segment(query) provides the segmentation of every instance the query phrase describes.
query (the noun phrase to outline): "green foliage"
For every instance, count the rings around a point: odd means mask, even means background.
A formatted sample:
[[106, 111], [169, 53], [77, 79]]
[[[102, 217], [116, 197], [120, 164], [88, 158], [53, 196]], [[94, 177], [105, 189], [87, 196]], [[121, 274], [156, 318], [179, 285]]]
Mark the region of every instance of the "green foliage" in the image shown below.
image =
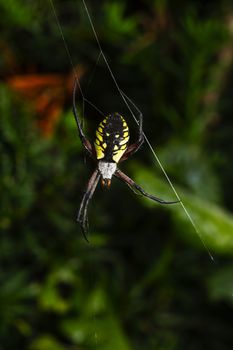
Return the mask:
[[112, 40], [117, 43], [118, 39], [119, 40], [121, 41], [123, 37], [127, 38], [127, 36], [133, 37], [138, 34], [137, 28], [138, 26], [137, 19], [133, 17], [128, 18], [124, 16], [125, 8], [125, 3], [123, 2], [113, 2], [109, 3], [109, 2], [105, 4], [104, 9], [106, 18], [105, 29], [106, 33], [108, 36], [108, 40]]
[[233, 273], [232, 266], [227, 266], [224, 268], [220, 269], [213, 274], [208, 280], [208, 284], [207, 284], [210, 296], [214, 301], [227, 301], [232, 304], [233, 300], [232, 298], [233, 292]]
[[[140, 197], [114, 178], [110, 191], [97, 190], [89, 209], [90, 233], [90, 246], [84, 241], [75, 219], [85, 185], [92, 169], [83, 155], [70, 105], [69, 77], [72, 69], [49, 3], [13, 0], [9, 2], [0, 1], [2, 15], [0, 44], [2, 51], [0, 97], [0, 150], [1, 156], [0, 179], [1, 198], [0, 225], [0, 349], [57, 350], [73, 349], [130, 350], [157, 349], [165, 350], [198, 349], [227, 350], [232, 348], [232, 280], [233, 225], [231, 187], [224, 181], [233, 171], [229, 158], [233, 134], [231, 111], [233, 106], [231, 97], [232, 39], [229, 21], [232, 11], [231, 2], [172, 1], [107, 1], [87, 1], [102, 45], [121, 87], [144, 113], [144, 130], [193, 218], [207, 247], [216, 260], [213, 264], [180, 205], [162, 206]], [[96, 62], [99, 53], [81, 1], [58, 1], [54, 2], [74, 66], [79, 64], [84, 73], [81, 83], [85, 97], [106, 113], [116, 110], [123, 113], [130, 125], [132, 143], [137, 134], [137, 129], [114, 86], [101, 58]], [[29, 71], [39, 76], [45, 73], [55, 73], [62, 77], [61, 99], [57, 103], [65, 106], [49, 138], [44, 137], [38, 126], [38, 119], [52, 115], [37, 115], [34, 107], [37, 102], [54, 95], [53, 87], [46, 88], [42, 95], [31, 92], [31, 100], [11, 91], [9, 80], [15, 75], [24, 75], [27, 82]], [[145, 146], [134, 158], [119, 166], [149, 192], [168, 200], [175, 199], [174, 193], [157, 169], [149, 149]], [[100, 118], [94, 109], [85, 105], [85, 128], [91, 138]], [[78, 108], [80, 115], [83, 110], [79, 97]]]
[[[233, 254], [233, 216], [229, 213], [216, 205], [192, 194], [176, 186], [175, 187], [187, 209], [197, 226], [201, 239], [208, 248], [214, 253]], [[141, 166], [137, 166], [137, 170], [134, 171], [134, 178], [145, 187], [147, 187], [149, 193], [157, 193], [159, 197], [164, 197], [168, 198], [174, 195], [167, 183], [155, 177], [150, 171], [146, 170]], [[195, 231], [186, 214], [182, 207], [178, 204], [169, 209], [172, 213], [174, 217], [174, 225], [177, 221], [178, 226], [177, 231], [186, 241], [193, 242], [192, 235], [195, 235]], [[156, 204], [153, 202], [144, 200], [145, 205], [154, 207]]]
[[34, 14], [34, 10], [35, 6], [30, 2], [26, 1], [23, 4], [21, 1], [17, 0], [10, 0], [6, 3], [5, 1], [0, 1], [0, 7], [2, 10], [4, 15], [3, 16], [4, 20], [10, 22], [12, 26], [13, 25], [17, 26], [19, 28], [27, 28], [33, 23], [32, 18]]

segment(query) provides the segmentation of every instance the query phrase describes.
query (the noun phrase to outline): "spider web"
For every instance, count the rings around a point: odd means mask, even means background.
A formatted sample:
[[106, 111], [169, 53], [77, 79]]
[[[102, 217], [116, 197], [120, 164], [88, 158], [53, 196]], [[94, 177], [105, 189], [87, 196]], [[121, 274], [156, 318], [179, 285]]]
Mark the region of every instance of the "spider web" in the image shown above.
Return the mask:
[[[95, 29], [94, 23], [86, 2], [85, 0], [81, 0], [86, 13], [87, 17], [98, 47], [99, 49], [99, 54], [97, 60], [98, 62], [101, 56], [108, 70], [114, 84], [120, 96], [124, 103], [137, 125], [140, 124], [139, 123], [134, 113], [133, 109], [139, 113], [141, 113], [140, 109], [136, 105], [131, 98], [129, 98], [125, 92], [121, 89], [116, 77], [106, 57], [101, 44], [97, 33]], [[207, 246], [202, 236], [200, 231], [186, 207], [177, 191], [160, 160], [148, 138], [144, 132], [143, 132], [145, 140], [148, 146], [154, 157], [155, 161], [159, 166], [169, 185], [174, 193], [187, 217], [207, 252], [210, 258], [213, 262], [215, 261], [213, 256]], [[81, 87], [81, 86], [70, 51], [67, 44], [54, 4], [54, 0], [48, 0], [50, 4], [56, 20], [59, 31], [61, 35], [62, 40], [73, 70], [75, 78], [77, 82], [82, 99], [83, 105], [83, 116], [84, 114], [84, 106], [85, 102], [91, 106], [103, 115], [103, 112], [96, 107], [93, 103], [86, 98]]]

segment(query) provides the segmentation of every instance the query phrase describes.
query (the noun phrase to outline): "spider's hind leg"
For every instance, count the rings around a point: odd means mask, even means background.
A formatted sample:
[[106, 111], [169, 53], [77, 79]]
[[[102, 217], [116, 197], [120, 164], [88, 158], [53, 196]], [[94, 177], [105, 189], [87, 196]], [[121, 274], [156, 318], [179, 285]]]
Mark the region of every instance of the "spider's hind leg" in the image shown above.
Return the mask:
[[153, 195], [147, 193], [142, 187], [137, 184], [129, 177], [121, 171], [118, 169], [115, 173], [114, 175], [129, 186], [131, 190], [139, 192], [139, 193], [148, 198], [161, 204], [173, 204], [181, 202], [179, 201], [166, 201]]
[[97, 168], [93, 173], [88, 183], [87, 188], [84, 194], [79, 210], [77, 218], [77, 220], [80, 224], [83, 235], [86, 241], [89, 243], [87, 236], [88, 232], [88, 220], [87, 211], [89, 202], [91, 199], [93, 195], [100, 178], [100, 174]]

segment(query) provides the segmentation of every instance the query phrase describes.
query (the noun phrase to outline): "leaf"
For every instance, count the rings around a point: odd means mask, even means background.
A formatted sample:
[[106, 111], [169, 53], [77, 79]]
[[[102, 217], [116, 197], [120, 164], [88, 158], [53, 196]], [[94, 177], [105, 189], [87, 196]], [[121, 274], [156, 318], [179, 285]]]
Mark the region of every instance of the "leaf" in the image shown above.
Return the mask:
[[125, 3], [113, 2], [111, 4], [106, 2], [104, 8], [105, 13], [106, 17], [106, 25], [105, 25], [108, 29], [106, 32], [109, 38], [115, 41], [119, 40], [123, 36], [131, 36], [135, 34], [137, 30], [137, 24], [136, 17], [126, 17], [124, 13], [125, 11]]
[[32, 25], [33, 22], [31, 18], [32, 18], [32, 7], [17, 0], [9, 0], [8, 2], [2, 1], [0, 2], [0, 6], [1, 10], [5, 12], [5, 16], [7, 16], [8, 21], [11, 21], [16, 25], [23, 28]]
[[39, 296], [39, 302], [40, 308], [47, 311], [51, 311], [55, 312], [59, 314], [63, 314], [67, 312], [70, 308], [70, 301], [63, 297], [59, 289], [59, 285], [63, 283], [67, 284], [69, 286], [74, 283], [74, 276], [72, 271], [68, 269], [65, 265], [64, 267], [58, 268], [51, 272], [48, 276], [47, 280], [44, 285]]
[[65, 350], [65, 346], [64, 348], [56, 339], [49, 335], [42, 335], [34, 341], [33, 342], [30, 347], [30, 350]]
[[233, 267], [231, 266], [227, 266], [229, 267], [222, 268], [216, 272], [208, 279], [207, 283], [207, 287], [209, 291], [209, 294], [213, 300], [217, 301], [221, 300], [225, 300], [230, 302], [233, 303]]
[[119, 322], [115, 314], [112, 310], [106, 294], [103, 288], [99, 287], [89, 294], [85, 304], [84, 313], [79, 317], [74, 317], [63, 321], [61, 325], [61, 330], [70, 340], [76, 344], [87, 344], [92, 347], [93, 346], [97, 349], [106, 350], [110, 349], [115, 350], [121, 349], [122, 350], [131, 350], [131, 348]]
[[[233, 216], [225, 210], [221, 208], [217, 205], [202, 199], [184, 189], [179, 187], [174, 184], [176, 189], [188, 211], [193, 219], [200, 232], [200, 235], [205, 244], [210, 250], [212, 252], [230, 255], [233, 255]], [[150, 171], [144, 168], [138, 166], [136, 171], [134, 167], [134, 180], [144, 187], [146, 191], [153, 193], [157, 196], [167, 200], [176, 200], [168, 183], [159, 179]], [[175, 204], [170, 206], [164, 206], [163, 208], [170, 211], [172, 215], [178, 231], [182, 238], [190, 242], [194, 240], [195, 230], [188, 219], [186, 214], [180, 204]], [[158, 204], [145, 198], [144, 201], [145, 205], [156, 207]]]

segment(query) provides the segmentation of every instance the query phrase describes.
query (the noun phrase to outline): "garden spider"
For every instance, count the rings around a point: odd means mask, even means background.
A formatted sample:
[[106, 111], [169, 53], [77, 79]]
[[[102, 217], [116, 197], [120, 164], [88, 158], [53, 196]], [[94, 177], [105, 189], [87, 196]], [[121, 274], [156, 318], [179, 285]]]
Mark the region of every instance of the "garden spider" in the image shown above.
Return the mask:
[[93, 195], [100, 178], [101, 180], [102, 186], [109, 188], [111, 184], [112, 175], [124, 182], [133, 190], [148, 198], [161, 204], [172, 204], [180, 202], [178, 201], [166, 201], [147, 193], [129, 177], [117, 168], [117, 164], [127, 159], [136, 152], [140, 148], [144, 141], [144, 135], [142, 127], [143, 121], [143, 117], [141, 112], [139, 116], [139, 133], [138, 140], [134, 143], [128, 146], [129, 136], [129, 132], [127, 124], [123, 117], [118, 113], [112, 113], [105, 117], [99, 125], [96, 131], [96, 139], [94, 145], [87, 139], [83, 131], [76, 107], [76, 99], [77, 81], [75, 80], [73, 92], [73, 111], [77, 125], [81, 141], [87, 153], [93, 160], [97, 162], [97, 167], [90, 178], [79, 209], [77, 220], [81, 227], [83, 235], [87, 242], [88, 221], [87, 212], [88, 204]]

